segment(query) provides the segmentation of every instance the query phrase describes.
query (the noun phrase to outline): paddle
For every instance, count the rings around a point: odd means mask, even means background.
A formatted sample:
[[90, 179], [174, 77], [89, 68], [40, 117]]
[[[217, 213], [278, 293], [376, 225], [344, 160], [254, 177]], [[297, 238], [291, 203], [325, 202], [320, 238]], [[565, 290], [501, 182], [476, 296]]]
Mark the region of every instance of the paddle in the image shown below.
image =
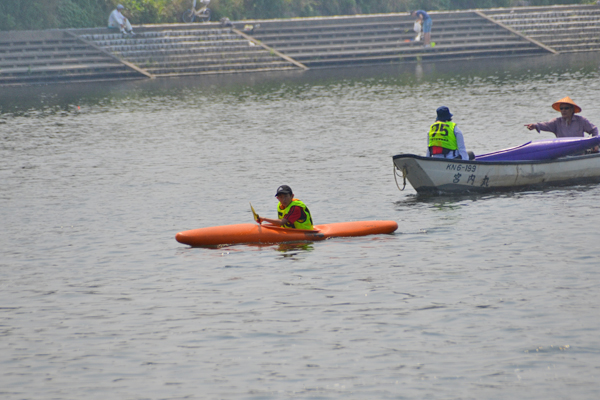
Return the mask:
[[259, 220], [259, 216], [255, 211], [251, 203], [250, 204], [251, 209], [253, 216], [253, 217], [256, 222], [260, 224]]
[[[249, 201], [254, 220], [260, 225], [263, 226], [259, 220], [259, 216], [256, 212], [251, 203]], [[272, 229], [287, 230], [291, 229], [268, 224], [263, 227], [266, 227]], [[320, 232], [320, 229], [313, 227], [314, 228], [310, 231], [313, 232]]]

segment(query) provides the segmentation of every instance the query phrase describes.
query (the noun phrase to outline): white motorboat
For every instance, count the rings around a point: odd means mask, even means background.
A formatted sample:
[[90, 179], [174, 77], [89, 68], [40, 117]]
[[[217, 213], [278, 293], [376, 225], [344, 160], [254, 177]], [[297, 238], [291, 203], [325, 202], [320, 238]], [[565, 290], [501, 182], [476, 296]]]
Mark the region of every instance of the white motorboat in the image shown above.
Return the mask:
[[600, 182], [600, 153], [586, 155], [569, 156], [546, 160], [517, 161], [492, 161], [458, 160], [424, 157], [411, 154], [402, 154], [393, 156], [393, 162], [395, 166], [395, 177], [403, 178], [405, 186], [407, 179], [418, 193], [455, 192], [483, 192], [501, 190], [512, 190], [533, 187], [553, 186]]

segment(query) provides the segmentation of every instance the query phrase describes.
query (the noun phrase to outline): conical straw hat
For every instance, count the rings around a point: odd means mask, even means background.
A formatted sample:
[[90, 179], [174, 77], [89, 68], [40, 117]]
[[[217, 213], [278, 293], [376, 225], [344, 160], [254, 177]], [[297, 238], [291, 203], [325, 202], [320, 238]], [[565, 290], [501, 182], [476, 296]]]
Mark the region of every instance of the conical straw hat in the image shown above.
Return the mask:
[[567, 96], [568, 97], [562, 98], [564, 99], [559, 100], [552, 104], [552, 108], [556, 110], [556, 111], [560, 111], [560, 104], [564, 103], [565, 104], [569, 104], [573, 106], [574, 106], [574, 113], [578, 113], [582, 111], [581, 107], [578, 106], [571, 98]]

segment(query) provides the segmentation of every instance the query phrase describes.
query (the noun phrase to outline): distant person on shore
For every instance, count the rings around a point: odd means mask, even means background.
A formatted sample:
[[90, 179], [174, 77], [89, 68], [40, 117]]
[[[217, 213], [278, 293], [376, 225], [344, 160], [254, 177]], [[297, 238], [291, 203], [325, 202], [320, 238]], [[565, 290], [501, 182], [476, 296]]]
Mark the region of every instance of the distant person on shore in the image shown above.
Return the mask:
[[598, 136], [598, 128], [594, 125], [586, 118], [578, 115], [573, 114], [583, 111], [570, 97], [566, 97], [552, 104], [552, 108], [561, 113], [561, 117], [555, 118], [546, 122], [533, 123], [524, 125], [530, 130], [536, 129], [538, 133], [541, 131], [546, 131], [554, 133], [556, 137], [585, 137], [584, 133], [588, 133], [592, 136]]
[[132, 27], [128, 19], [120, 12], [124, 9], [124, 5], [118, 4], [115, 10], [112, 11], [109, 17], [108, 22], [108, 28], [115, 29], [119, 29], [122, 34], [124, 35], [128, 33], [131, 35], [135, 35], [132, 29]]
[[466, 149], [462, 131], [458, 128], [454, 122], [451, 122], [453, 114], [450, 113], [449, 108], [445, 106], [441, 106], [436, 110], [437, 116], [436, 122], [431, 126], [427, 138], [427, 144], [428, 144], [426, 156], [436, 158], [458, 159], [469, 160], [469, 156]]
[[411, 16], [415, 17], [417, 18], [416, 22], [420, 23], [423, 27], [424, 47], [431, 47], [431, 34], [432, 20], [426, 11], [422, 10], [411, 11]]
[[275, 197], [280, 201], [277, 208], [278, 219], [274, 219], [264, 218], [257, 216], [257, 221], [260, 225], [263, 222], [267, 222], [274, 225], [286, 228], [291, 228], [309, 230], [313, 230], [313, 224], [312, 217], [308, 208], [303, 202], [295, 198], [292, 189], [287, 185], [281, 185], [277, 190]]

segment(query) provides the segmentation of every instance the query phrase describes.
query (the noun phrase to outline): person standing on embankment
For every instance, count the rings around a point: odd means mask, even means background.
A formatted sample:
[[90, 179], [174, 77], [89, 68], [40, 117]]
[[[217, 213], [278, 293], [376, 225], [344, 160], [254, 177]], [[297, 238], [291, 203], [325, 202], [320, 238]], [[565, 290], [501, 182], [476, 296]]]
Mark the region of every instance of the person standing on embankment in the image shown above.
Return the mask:
[[426, 11], [422, 10], [411, 11], [411, 16], [417, 17], [417, 21], [423, 26], [424, 40], [424, 47], [431, 47], [431, 36], [432, 20]]

